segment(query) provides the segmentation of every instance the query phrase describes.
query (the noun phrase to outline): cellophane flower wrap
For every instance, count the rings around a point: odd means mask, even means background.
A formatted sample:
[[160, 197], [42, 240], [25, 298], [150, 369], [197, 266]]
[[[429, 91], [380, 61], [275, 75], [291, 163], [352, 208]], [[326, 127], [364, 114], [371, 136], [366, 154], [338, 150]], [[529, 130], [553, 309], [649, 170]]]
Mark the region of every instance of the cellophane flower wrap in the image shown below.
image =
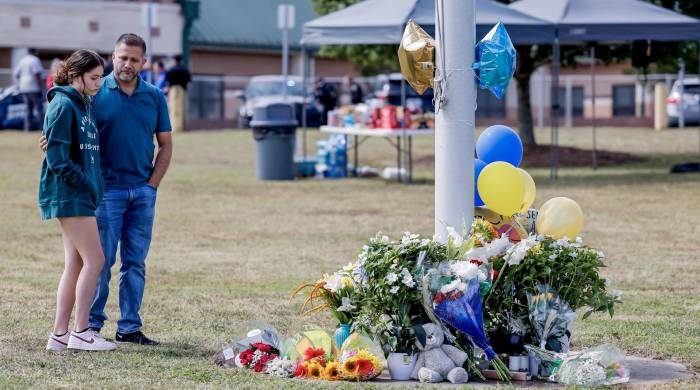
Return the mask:
[[625, 356], [618, 347], [608, 344], [604, 344], [580, 352], [556, 353], [530, 345], [524, 347], [535, 356], [541, 366], [545, 367], [551, 373], [548, 378], [550, 381], [571, 386], [605, 386], [629, 382], [629, 371], [623, 364]]
[[533, 337], [541, 349], [549, 345], [550, 349], [555, 351], [568, 352], [568, 341], [570, 334], [576, 315], [568, 303], [559, 296], [556, 291], [547, 285], [538, 285], [535, 293], [527, 293], [530, 324], [533, 330]]
[[473, 343], [483, 350], [489, 360], [495, 359], [496, 355], [487, 338], [483, 326], [482, 304], [479, 289], [479, 282], [475, 279], [471, 279], [465, 283], [459, 282], [457, 286], [453, 289], [451, 284], [444, 285], [451, 289], [438, 292], [433, 300], [433, 312], [438, 318], [464, 333], [468, 335]]
[[277, 355], [285, 352], [279, 334], [276, 329], [267, 323], [262, 321], [249, 321], [243, 326], [238, 328], [240, 335], [236, 342], [232, 343], [216, 354], [214, 358], [216, 364], [225, 368], [230, 368], [241, 367], [238, 357], [244, 351], [252, 348], [253, 344], [260, 343], [267, 344], [274, 350]]

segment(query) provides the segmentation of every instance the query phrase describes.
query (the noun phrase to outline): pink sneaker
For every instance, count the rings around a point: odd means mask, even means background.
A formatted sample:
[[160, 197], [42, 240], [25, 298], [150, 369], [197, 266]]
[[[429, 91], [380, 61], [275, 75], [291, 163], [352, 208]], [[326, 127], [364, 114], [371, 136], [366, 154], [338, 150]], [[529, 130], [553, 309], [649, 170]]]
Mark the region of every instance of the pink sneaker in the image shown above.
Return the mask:
[[48, 338], [46, 349], [48, 351], [63, 351], [67, 349], [70, 335], [69, 333], [66, 333], [62, 336], [57, 336], [52, 333]]
[[67, 347], [69, 349], [91, 351], [110, 351], [116, 349], [116, 344], [109, 341], [105, 340], [101, 334], [90, 329], [89, 329], [84, 332], [78, 333], [74, 331], [70, 333], [70, 336]]

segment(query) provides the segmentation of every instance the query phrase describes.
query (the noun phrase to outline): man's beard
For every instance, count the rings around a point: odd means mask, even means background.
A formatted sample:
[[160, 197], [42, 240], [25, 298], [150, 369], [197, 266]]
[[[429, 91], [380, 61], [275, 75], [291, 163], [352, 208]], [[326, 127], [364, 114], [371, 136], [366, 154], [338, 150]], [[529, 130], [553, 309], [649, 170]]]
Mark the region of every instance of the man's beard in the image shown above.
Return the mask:
[[135, 72], [131, 74], [124, 72], [117, 72], [117, 76], [119, 79], [120, 80], [126, 82], [130, 82], [134, 80], [138, 74]]

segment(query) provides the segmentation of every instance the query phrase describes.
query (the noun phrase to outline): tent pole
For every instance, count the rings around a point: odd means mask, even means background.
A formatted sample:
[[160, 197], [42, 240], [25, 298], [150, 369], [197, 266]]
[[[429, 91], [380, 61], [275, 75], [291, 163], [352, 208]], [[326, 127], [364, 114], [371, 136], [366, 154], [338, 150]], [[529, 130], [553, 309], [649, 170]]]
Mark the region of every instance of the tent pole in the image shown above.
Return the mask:
[[308, 96], [307, 89], [307, 53], [306, 48], [304, 43], [302, 41], [301, 45], [302, 67], [302, 85], [303, 91], [302, 114], [302, 125], [303, 131], [302, 144], [302, 149], [303, 153], [302, 160], [304, 164], [307, 157], [307, 103]]
[[590, 47], [591, 67], [591, 100], [592, 128], [592, 166], [594, 170], [598, 168], [597, 159], [597, 148], [596, 119], [596, 115], [595, 106], [596, 102], [595, 73], [596, 58], [595, 49], [595, 43]]
[[451, 226], [463, 235], [470, 229], [474, 214], [474, 127], [476, 96], [474, 77], [471, 66], [474, 60], [474, 50], [464, 50], [475, 46], [475, 0], [436, 0], [436, 11], [437, 63], [440, 75], [445, 78], [444, 91], [445, 103], [440, 106], [436, 114], [435, 133], [435, 234], [438, 241], [445, 243], [448, 237], [447, 228]]
[[401, 174], [402, 165], [405, 169], [408, 176], [408, 167], [403, 163], [404, 153], [404, 145], [406, 137], [406, 121], [407, 117], [406, 100], [406, 81], [402, 74], [401, 83], [401, 104], [402, 116], [401, 125], [402, 137], [400, 138], [399, 145], [398, 170], [399, 168], [399, 182], [405, 181]]
[[558, 92], [560, 57], [560, 44], [558, 34], [558, 28], [555, 31], [555, 39], [553, 45], [553, 59], [552, 74], [551, 97], [552, 102], [550, 114], [551, 127], [550, 158], [550, 180], [556, 180], [558, 175], [558, 133], [559, 99]]

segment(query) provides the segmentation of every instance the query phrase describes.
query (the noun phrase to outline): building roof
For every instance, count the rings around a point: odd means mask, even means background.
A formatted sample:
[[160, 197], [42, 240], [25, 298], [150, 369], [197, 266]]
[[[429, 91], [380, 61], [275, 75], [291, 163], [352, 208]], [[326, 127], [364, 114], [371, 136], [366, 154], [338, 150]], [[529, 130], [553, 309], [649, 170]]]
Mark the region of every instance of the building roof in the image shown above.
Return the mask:
[[194, 21], [191, 33], [190, 42], [193, 46], [205, 46], [223, 48], [243, 48], [280, 50], [282, 46], [282, 32], [277, 29], [277, 4], [291, 4], [295, 6], [295, 20], [294, 29], [289, 30], [289, 39], [290, 49], [299, 49], [303, 23], [319, 17], [314, 11], [310, 0], [200, 0], [200, 17]]

